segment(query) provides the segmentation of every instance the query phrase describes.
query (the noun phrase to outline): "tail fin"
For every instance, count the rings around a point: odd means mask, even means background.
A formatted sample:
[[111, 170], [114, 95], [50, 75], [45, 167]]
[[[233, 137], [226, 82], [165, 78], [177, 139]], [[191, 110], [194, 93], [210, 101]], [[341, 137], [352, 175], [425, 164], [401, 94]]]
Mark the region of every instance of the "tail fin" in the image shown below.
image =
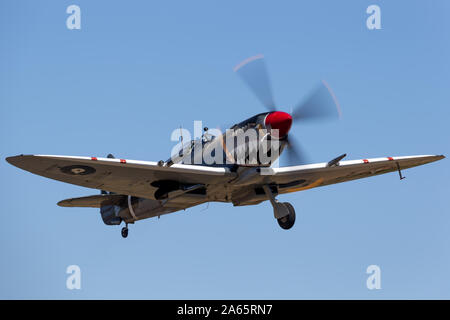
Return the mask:
[[[103, 222], [108, 225], [118, 225], [120, 224], [122, 220], [118, 215], [119, 211], [120, 211], [121, 207], [116, 205], [117, 204], [105, 204], [100, 207], [100, 211]], [[101, 190], [101, 194], [104, 195], [114, 195], [114, 193], [103, 190]], [[111, 154], [108, 154], [106, 158], [114, 159], [116, 158]]]
[[[114, 194], [114, 193], [103, 190], [102, 189], [100, 193], [103, 195]], [[107, 158], [114, 159], [116, 158], [111, 154], [109, 154], [108, 153]]]

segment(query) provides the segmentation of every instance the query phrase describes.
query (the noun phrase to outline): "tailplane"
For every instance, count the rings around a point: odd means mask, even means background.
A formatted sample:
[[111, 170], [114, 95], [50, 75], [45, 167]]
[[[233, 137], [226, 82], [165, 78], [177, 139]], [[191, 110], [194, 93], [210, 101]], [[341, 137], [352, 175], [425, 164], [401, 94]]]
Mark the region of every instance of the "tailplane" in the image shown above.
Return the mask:
[[58, 205], [62, 207], [79, 207], [96, 208], [100, 208], [100, 211], [103, 222], [108, 225], [118, 225], [122, 222], [122, 218], [118, 215], [121, 209], [127, 206], [127, 196], [125, 195], [112, 194], [110, 193], [106, 194], [102, 193], [103, 194], [83, 197], [66, 199], [59, 202], [58, 201]]

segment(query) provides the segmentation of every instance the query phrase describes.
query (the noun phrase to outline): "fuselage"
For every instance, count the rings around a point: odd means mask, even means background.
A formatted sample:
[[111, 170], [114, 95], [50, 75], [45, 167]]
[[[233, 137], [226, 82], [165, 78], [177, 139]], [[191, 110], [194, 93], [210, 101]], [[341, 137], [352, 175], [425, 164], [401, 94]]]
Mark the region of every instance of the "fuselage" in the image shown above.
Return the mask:
[[205, 132], [201, 139], [193, 140], [186, 146], [180, 149], [178, 153], [170, 158], [166, 163], [170, 165], [177, 163], [202, 165], [211, 166], [227, 166], [231, 167], [236, 166], [253, 167], [270, 166], [278, 159], [286, 144], [286, 139], [292, 124], [292, 117], [287, 113], [279, 111], [261, 113], [256, 115], [232, 126], [224, 132], [214, 136]]
[[[258, 114], [234, 125], [218, 136], [210, 136], [206, 134], [200, 139], [191, 141], [189, 145], [181, 149], [177, 155], [170, 158], [166, 163], [170, 165], [177, 163], [210, 166], [224, 166], [229, 167], [233, 170], [239, 170], [240, 179], [233, 183], [239, 185], [254, 176], [253, 171], [258, 167], [267, 167], [277, 160], [286, 145], [286, 139], [292, 124], [292, 119], [289, 114], [277, 111]], [[170, 198], [171, 193], [181, 190], [184, 186], [173, 180], [163, 180], [152, 183], [157, 190], [154, 195], [156, 200], [128, 196], [120, 205], [113, 205], [102, 207], [101, 213], [105, 224], [119, 224], [123, 220], [129, 222], [170, 213], [178, 210], [175, 200], [174, 206], [168, 206], [163, 202]], [[210, 185], [208, 191], [215, 196], [214, 201], [229, 202], [233, 198], [231, 189], [221, 186]], [[208, 197], [206, 188], [201, 187], [185, 194], [189, 197], [183, 197], [182, 201], [188, 201], [190, 197], [197, 196], [193, 201], [203, 198], [205, 202], [214, 200]]]

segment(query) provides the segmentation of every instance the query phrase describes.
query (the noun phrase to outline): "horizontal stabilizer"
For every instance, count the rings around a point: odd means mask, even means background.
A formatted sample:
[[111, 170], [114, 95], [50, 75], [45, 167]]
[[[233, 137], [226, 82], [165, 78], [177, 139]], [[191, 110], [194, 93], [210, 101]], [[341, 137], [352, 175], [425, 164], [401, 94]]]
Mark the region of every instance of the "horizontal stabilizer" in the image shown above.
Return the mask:
[[59, 202], [58, 201], [58, 205], [62, 207], [85, 207], [100, 208], [106, 205], [119, 205], [122, 203], [126, 203], [127, 197], [126, 195], [108, 194], [99, 194], [101, 195], [96, 195], [83, 197], [66, 199]]

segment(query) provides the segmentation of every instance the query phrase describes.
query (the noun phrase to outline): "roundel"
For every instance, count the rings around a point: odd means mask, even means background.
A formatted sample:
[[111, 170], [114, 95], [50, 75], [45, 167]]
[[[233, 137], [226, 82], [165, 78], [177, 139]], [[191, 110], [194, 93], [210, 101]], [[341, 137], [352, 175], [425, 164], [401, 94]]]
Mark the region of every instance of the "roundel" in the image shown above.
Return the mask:
[[70, 165], [72, 166], [67, 166], [60, 168], [61, 171], [66, 174], [75, 175], [86, 175], [94, 173], [96, 171], [93, 167], [81, 165]]

